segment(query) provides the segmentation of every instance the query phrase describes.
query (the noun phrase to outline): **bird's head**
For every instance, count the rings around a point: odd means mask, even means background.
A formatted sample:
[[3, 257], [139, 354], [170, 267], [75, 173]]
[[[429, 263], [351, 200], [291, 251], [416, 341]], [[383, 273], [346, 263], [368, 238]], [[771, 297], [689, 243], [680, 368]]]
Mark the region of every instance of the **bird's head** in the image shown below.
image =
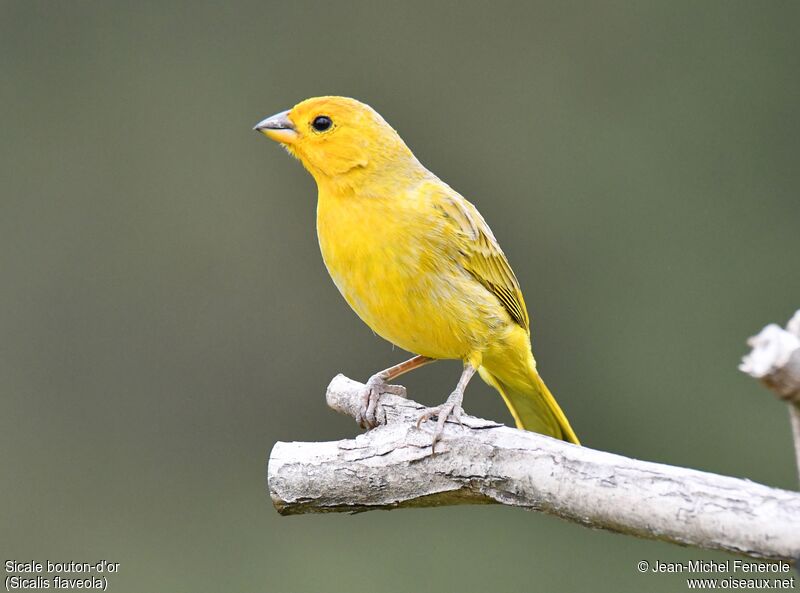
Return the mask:
[[393, 128], [371, 107], [354, 99], [344, 97], [329, 96], [307, 99], [290, 109], [267, 118], [257, 124], [254, 129], [283, 145], [290, 153], [298, 158], [319, 183], [345, 176], [362, 176], [372, 171], [418, 163], [411, 152]]

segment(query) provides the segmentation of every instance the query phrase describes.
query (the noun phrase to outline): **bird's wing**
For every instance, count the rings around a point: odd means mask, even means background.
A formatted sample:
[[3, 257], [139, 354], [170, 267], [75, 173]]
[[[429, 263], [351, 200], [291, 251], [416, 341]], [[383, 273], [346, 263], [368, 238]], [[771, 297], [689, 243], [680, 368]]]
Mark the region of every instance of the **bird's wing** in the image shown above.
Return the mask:
[[512, 319], [529, 332], [529, 318], [519, 284], [503, 252], [489, 227], [477, 209], [469, 202], [454, 191], [441, 191], [434, 201], [434, 205], [455, 228], [463, 267], [487, 289], [497, 297]]

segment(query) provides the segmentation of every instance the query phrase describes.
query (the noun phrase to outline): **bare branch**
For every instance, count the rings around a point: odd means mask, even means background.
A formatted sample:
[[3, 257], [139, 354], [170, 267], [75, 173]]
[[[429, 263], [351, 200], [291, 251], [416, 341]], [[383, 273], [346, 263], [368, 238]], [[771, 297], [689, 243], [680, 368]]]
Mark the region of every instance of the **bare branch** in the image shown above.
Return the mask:
[[[698, 547], [723, 550], [760, 558], [792, 561], [800, 556], [800, 493], [776, 489], [744, 480], [628, 458], [579, 446], [472, 417], [464, 417], [464, 427], [449, 423], [435, 455], [431, 455], [431, 433], [414, 427], [423, 405], [389, 394], [382, 399], [386, 424], [350, 440], [316, 443], [276, 443], [268, 464], [268, 483], [273, 502], [280, 513], [342, 512], [473, 503], [497, 503], [550, 513], [587, 526]], [[327, 396], [330, 407], [355, 417], [362, 385], [339, 374], [329, 385]]]
[[749, 338], [748, 343], [753, 350], [743, 360], [739, 368], [744, 372], [759, 380], [779, 397], [787, 402], [792, 429], [799, 477], [800, 475], [800, 310], [798, 310], [784, 329], [774, 324], [767, 325], [758, 335]]

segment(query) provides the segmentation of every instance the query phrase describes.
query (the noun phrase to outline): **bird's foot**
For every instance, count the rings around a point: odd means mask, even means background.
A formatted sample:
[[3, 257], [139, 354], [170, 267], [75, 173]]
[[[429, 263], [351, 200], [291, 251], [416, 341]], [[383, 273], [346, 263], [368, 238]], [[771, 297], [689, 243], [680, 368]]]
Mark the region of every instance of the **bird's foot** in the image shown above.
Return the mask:
[[406, 390], [404, 386], [387, 384], [380, 373], [370, 377], [361, 392], [361, 405], [356, 416], [357, 423], [363, 428], [370, 429], [386, 422], [385, 413], [379, 407], [381, 395], [386, 393], [395, 395], [406, 398]]
[[444, 431], [445, 424], [450, 417], [460, 425], [463, 426], [461, 418], [464, 411], [462, 407], [463, 397], [463, 390], [455, 389], [444, 403], [435, 407], [427, 408], [417, 421], [417, 428], [419, 429], [422, 423], [434, 417], [438, 418], [431, 445], [434, 454], [436, 443], [440, 441]]

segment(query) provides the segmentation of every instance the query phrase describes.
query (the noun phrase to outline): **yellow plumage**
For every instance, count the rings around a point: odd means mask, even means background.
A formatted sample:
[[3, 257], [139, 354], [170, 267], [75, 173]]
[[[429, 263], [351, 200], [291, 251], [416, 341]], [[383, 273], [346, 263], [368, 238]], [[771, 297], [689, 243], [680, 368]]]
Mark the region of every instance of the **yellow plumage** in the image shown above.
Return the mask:
[[[396, 133], [372, 108], [350, 98], [323, 97], [304, 101], [287, 112], [268, 118], [255, 127], [283, 145], [307, 167], [318, 184], [317, 229], [322, 255], [335, 284], [356, 313], [379, 335], [404, 349], [430, 359], [461, 359], [501, 393], [518, 427], [579, 443], [565, 416], [539, 376], [531, 350], [529, 320], [519, 284], [495, 238], [476, 207], [422, 166]], [[406, 371], [385, 374], [389, 379]]]

